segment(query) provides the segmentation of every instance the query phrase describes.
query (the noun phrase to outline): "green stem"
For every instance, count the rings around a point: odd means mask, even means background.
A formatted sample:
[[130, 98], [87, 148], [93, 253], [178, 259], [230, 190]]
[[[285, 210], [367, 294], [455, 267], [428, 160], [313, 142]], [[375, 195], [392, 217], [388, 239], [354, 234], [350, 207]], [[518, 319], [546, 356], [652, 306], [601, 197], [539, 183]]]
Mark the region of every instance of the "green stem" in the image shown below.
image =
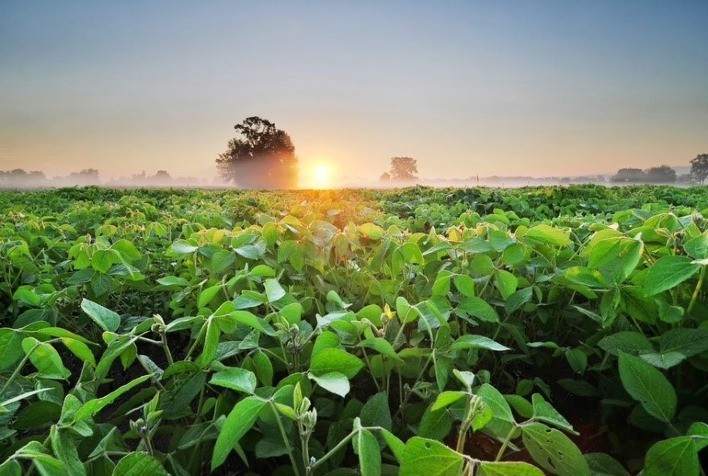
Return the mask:
[[500, 461], [512, 437], [515, 430], [516, 430], [516, 425], [512, 426], [503, 443], [496, 456], [495, 461], [496, 462]]
[[293, 450], [282, 423], [282, 420], [275, 404], [273, 401], [269, 401], [269, 404], [275, 416], [284, 444], [285, 444], [290, 461], [296, 476], [300, 476], [300, 472], [296, 461], [293, 454]]
[[704, 279], [708, 266], [702, 266], [700, 274], [699, 279], [695, 288], [690, 302], [687, 310], [687, 314], [691, 315], [690, 314], [697, 299], [703, 284]]
[[354, 430], [343, 439], [333, 448], [320, 459], [315, 462], [314, 464], [310, 465], [310, 470], [315, 471], [313, 470], [332, 456], [339, 450], [343, 447], [357, 434], [359, 430]]

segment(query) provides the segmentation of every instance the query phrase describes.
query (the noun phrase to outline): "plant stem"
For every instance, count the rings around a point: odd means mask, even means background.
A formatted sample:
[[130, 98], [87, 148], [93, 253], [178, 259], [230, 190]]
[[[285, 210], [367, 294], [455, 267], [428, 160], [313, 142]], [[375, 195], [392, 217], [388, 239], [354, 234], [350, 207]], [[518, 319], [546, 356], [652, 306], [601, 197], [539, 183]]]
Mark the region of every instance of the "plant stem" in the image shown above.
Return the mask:
[[314, 464], [310, 465], [310, 470], [313, 470], [325, 461], [332, 456], [339, 450], [343, 447], [357, 434], [359, 430], [354, 430], [350, 433], [320, 459], [315, 462]]
[[708, 266], [702, 266], [700, 274], [699, 279], [693, 293], [691, 300], [687, 309], [687, 314], [690, 314], [696, 301], [702, 287], [704, 279], [706, 273], [706, 269]]
[[500, 461], [512, 437], [515, 430], [516, 430], [516, 425], [512, 426], [503, 443], [496, 456], [495, 461], [496, 462]]
[[300, 472], [296, 461], [293, 454], [293, 450], [284, 428], [282, 422], [280, 415], [274, 402], [271, 400], [269, 404], [275, 416], [284, 444], [285, 444], [290, 461], [296, 476], [300, 476]]

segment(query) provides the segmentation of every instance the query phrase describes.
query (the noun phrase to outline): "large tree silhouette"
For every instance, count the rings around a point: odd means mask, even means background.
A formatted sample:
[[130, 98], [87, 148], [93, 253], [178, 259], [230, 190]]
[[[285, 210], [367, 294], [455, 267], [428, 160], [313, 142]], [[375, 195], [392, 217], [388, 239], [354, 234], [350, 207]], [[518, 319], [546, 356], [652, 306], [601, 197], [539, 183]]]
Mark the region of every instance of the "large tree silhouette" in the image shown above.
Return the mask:
[[275, 124], [258, 116], [247, 117], [241, 124], [233, 126], [241, 135], [230, 140], [224, 153], [220, 154], [216, 160], [218, 170], [222, 178], [243, 188], [258, 189], [272, 189], [293, 188], [297, 186], [298, 177], [297, 164], [297, 158], [290, 136], [285, 132], [276, 128]]
[[697, 181], [698, 183], [703, 184], [708, 176], [708, 154], [700, 154], [690, 161], [691, 165], [690, 173], [693, 179]]

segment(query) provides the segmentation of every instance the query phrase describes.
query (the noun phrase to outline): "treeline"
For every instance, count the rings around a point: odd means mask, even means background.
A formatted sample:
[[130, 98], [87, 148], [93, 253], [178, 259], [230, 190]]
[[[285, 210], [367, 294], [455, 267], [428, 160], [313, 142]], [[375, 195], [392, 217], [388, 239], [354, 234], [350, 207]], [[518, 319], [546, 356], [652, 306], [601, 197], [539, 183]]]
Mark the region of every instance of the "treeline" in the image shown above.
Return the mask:
[[661, 165], [661, 166], [649, 168], [644, 170], [637, 168], [623, 168], [618, 170], [617, 174], [610, 177], [610, 182], [621, 183], [674, 183], [678, 181], [686, 183], [691, 182], [692, 178], [690, 174], [686, 174], [678, 175], [676, 171], [671, 167], [667, 165]]
[[134, 174], [129, 177], [112, 178], [102, 181], [99, 170], [92, 168], [82, 170], [78, 172], [73, 172], [65, 176], [56, 176], [49, 179], [43, 171], [28, 171], [19, 168], [12, 170], [4, 171], [0, 170], [0, 188], [38, 188], [99, 185], [121, 187], [202, 187], [212, 185], [218, 185], [205, 180], [192, 177], [183, 177], [173, 178], [166, 170], [159, 170], [153, 175], [148, 174], [144, 171], [139, 174]]

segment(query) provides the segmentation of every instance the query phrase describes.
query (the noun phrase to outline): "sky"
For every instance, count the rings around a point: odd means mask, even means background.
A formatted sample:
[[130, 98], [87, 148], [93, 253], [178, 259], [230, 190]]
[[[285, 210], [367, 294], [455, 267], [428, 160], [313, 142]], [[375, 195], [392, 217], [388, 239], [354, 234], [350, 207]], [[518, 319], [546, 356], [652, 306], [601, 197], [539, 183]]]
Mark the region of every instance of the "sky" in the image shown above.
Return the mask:
[[0, 6], [0, 169], [41, 169], [54, 176], [94, 166], [107, 178], [166, 169], [174, 176], [215, 177], [215, 159], [235, 133], [233, 126], [253, 114], [269, 119], [292, 136], [304, 178], [328, 168], [334, 177], [376, 178], [387, 168], [390, 156], [416, 157], [421, 177], [440, 178], [498, 175], [572, 175], [615, 172], [620, 166], [645, 168], [662, 164], [685, 165], [708, 146], [708, 1], [551, 1], [226, 1], [192, 2], [170, 1], [1, 1]]

